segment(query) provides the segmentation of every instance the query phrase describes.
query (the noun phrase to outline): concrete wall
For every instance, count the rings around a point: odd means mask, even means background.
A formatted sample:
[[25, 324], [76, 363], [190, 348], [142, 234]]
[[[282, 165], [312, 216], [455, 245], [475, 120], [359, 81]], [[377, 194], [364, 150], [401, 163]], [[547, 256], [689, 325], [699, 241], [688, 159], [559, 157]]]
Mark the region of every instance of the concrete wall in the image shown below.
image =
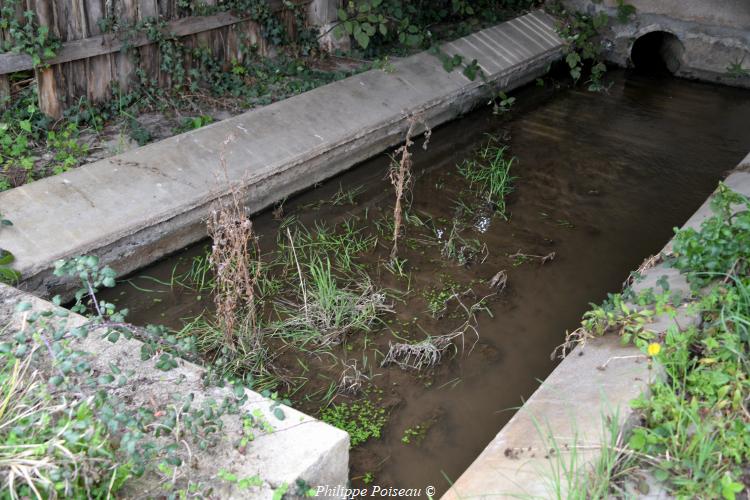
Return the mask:
[[728, 67], [734, 63], [743, 62], [743, 67], [750, 71], [750, 1], [744, 0], [628, 0], [624, 3], [635, 6], [636, 12], [628, 23], [620, 23], [616, 20], [617, 0], [604, 0], [597, 4], [591, 0], [563, 0], [569, 8], [590, 13], [604, 11], [611, 15], [613, 19], [605, 33], [606, 55], [611, 62], [623, 66], [629, 66], [632, 46], [638, 38], [652, 31], [663, 31], [674, 34], [684, 47], [679, 67], [675, 73], [679, 76], [717, 82], [750, 88], [750, 77], [735, 78], [728, 75]]

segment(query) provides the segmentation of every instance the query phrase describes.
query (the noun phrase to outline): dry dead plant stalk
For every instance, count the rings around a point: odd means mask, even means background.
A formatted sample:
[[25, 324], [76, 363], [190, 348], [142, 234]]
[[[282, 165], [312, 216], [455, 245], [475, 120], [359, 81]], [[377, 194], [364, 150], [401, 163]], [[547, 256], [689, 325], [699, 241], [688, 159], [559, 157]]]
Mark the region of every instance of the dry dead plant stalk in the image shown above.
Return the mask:
[[[214, 302], [216, 309], [216, 320], [224, 335], [228, 347], [234, 349], [236, 345], [236, 332], [241, 331], [250, 337], [245, 339], [245, 346], [260, 347], [260, 337], [257, 330], [255, 288], [261, 271], [260, 252], [252, 223], [241, 201], [240, 188], [232, 186], [227, 200], [220, 201], [212, 210], [207, 221], [208, 233], [213, 242], [209, 260], [215, 274]], [[223, 147], [218, 158], [228, 182], [228, 178], [225, 154]], [[225, 146], [234, 139], [231, 136], [223, 142]]]
[[[397, 257], [398, 247], [398, 239], [400, 235], [403, 218], [403, 207], [405, 194], [409, 191], [412, 181], [411, 169], [412, 163], [412, 155], [409, 149], [414, 143], [412, 139], [419, 124], [423, 125], [425, 129], [425, 139], [422, 147], [426, 150], [428, 145], [431, 134], [431, 130], [420, 115], [413, 115], [408, 118], [409, 125], [406, 135], [404, 144], [395, 150], [391, 160], [391, 164], [389, 172], [389, 178], [394, 187], [396, 196], [396, 200], [394, 208], [394, 221], [393, 244], [390, 256], [392, 261]], [[400, 156], [398, 161], [395, 159]]]
[[370, 377], [362, 373], [362, 372], [358, 367], [357, 361], [355, 360], [350, 364], [346, 364], [338, 384], [338, 393], [352, 396], [360, 393], [362, 389], [364, 381], [369, 381]]

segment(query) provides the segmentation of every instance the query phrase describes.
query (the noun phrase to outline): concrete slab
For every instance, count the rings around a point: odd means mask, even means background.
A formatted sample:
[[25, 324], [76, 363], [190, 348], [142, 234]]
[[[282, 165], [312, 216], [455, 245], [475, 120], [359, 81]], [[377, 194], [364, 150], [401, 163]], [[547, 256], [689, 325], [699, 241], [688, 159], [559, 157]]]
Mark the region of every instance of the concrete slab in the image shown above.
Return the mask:
[[[194, 451], [200, 459], [194, 460], [190, 472], [192, 481], [213, 486], [217, 498], [237, 499], [258, 498], [270, 499], [274, 490], [285, 484], [294, 486], [297, 479], [303, 479], [312, 487], [324, 485], [334, 488], [339, 485], [347, 486], [349, 437], [347, 433], [317, 420], [289, 407], [282, 407], [286, 417], [281, 421], [271, 413], [271, 401], [252, 391], [247, 391], [248, 401], [237, 414], [224, 416], [223, 438], [218, 445], [205, 452]], [[124, 373], [133, 372], [138, 377], [131, 377], [126, 385], [115, 390], [135, 407], [167, 407], [175, 403], [171, 396], [194, 394], [194, 407], [200, 407], [202, 402], [211, 399], [218, 402], [232, 396], [230, 388], [206, 387], [203, 381], [203, 368], [180, 359], [178, 367], [166, 373], [154, 367], [155, 360], [141, 361], [139, 354], [141, 343], [136, 340], [121, 339], [113, 344], [94, 331], [83, 341], [72, 341], [71, 348], [94, 354], [89, 358], [94, 371], [110, 373], [110, 363], [115, 365]], [[57, 309], [53, 304], [0, 283], [0, 324], [8, 326], [0, 330], [0, 338], [15, 335], [30, 312]], [[241, 416], [260, 410], [274, 429], [270, 432], [258, 432], [244, 454], [233, 445], [243, 434]], [[258, 476], [264, 480], [263, 486], [237, 491], [229, 482], [217, 480], [216, 475], [221, 468], [240, 477]], [[122, 496], [129, 498], [145, 498], [162, 496], [148, 481], [133, 480], [128, 482]], [[70, 328], [86, 323], [85, 317], [72, 313], [64, 320]], [[34, 307], [29, 312], [17, 313], [16, 305], [27, 301]]]
[[[630, 400], [640, 395], [653, 375], [648, 363], [636, 348], [621, 346], [619, 338], [608, 336], [589, 342], [584, 349], [577, 348], [559, 365], [443, 497], [447, 499], [486, 498], [554, 498], [556, 469], [562, 463], [569, 467], [572, 457], [569, 448], [576, 445], [577, 465], [593, 460], [597, 454], [595, 449], [603, 437], [603, 416], [618, 414], [622, 425], [630, 415], [627, 405]], [[551, 435], [562, 452], [559, 456], [550, 450], [555, 448]], [[606, 370], [598, 369], [607, 362]]]
[[[604, 436], [604, 418], [618, 414], [621, 427], [631, 425], [635, 417], [629, 406], [629, 402], [647, 391], [649, 384], [662, 373], [657, 367], [653, 367], [637, 348], [622, 345], [619, 338], [609, 335], [587, 343], [584, 349], [577, 347], [566, 357], [445, 494], [443, 499], [566, 498], [567, 487], [560, 471], [563, 466], [580, 468], [592, 463], [599, 457], [598, 447]], [[673, 291], [679, 291], [687, 298], [690, 288], [683, 275], [662, 263], [647, 270], [633, 286], [636, 291], [649, 289], [660, 290], [657, 281], [664, 277]], [[648, 328], [656, 332], [663, 332], [672, 327], [683, 329], [698, 324], [700, 318], [688, 311], [686, 306], [681, 306], [674, 316], [663, 315], [654, 317]], [[750, 173], [746, 172], [750, 155], [724, 181], [731, 189], [750, 197]], [[709, 198], [682, 227], [696, 228], [712, 214]], [[656, 481], [648, 498], [666, 498], [663, 490]], [[553, 447], [551, 436], [563, 452], [558, 456], [549, 451]], [[574, 463], [570, 450], [574, 445], [578, 454]], [[663, 253], [671, 249], [671, 239], [664, 248]], [[606, 362], [606, 369], [600, 369]]]
[[392, 72], [373, 70], [247, 113], [0, 194], [0, 209], [15, 225], [2, 231], [3, 247], [14, 253], [23, 288], [42, 296], [69, 291], [70, 287], [49, 273], [54, 260], [82, 254], [95, 254], [123, 275], [206, 236], [203, 220], [213, 202], [228, 194], [233, 186], [244, 190], [244, 201], [253, 213], [334, 175], [402, 141], [407, 125], [406, 116], [419, 112], [431, 127], [456, 117], [482, 102], [496, 89], [510, 90], [543, 74], [549, 63], [560, 58], [563, 44], [555, 32], [553, 18], [539, 11], [443, 45], [445, 53], [462, 55], [467, 62], [476, 59], [485, 72], [485, 79], [470, 80], [459, 70], [446, 72], [436, 57], [425, 52], [397, 61]]

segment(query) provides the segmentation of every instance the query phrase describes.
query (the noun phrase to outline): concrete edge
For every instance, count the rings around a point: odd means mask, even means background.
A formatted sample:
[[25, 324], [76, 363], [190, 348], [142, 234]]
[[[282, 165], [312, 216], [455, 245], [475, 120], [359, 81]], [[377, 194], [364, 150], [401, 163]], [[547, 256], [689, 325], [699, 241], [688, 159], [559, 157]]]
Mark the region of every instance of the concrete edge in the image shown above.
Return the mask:
[[[648, 392], [648, 387], [661, 373], [657, 366], [652, 369], [640, 350], [631, 345], [623, 345], [616, 336], [608, 335], [577, 347], [562, 361], [445, 494], [444, 499], [532, 497], [536, 498], [565, 497], [567, 489], [562, 480], [554, 480], [560, 473], [558, 460], [564, 460], [568, 466], [574, 455], [568, 451], [575, 443], [585, 446], [600, 444], [607, 415], [618, 415], [621, 430], [626, 430], [637, 422], [638, 414], [629, 408], [630, 401]], [[671, 290], [688, 295], [689, 286], [684, 276], [661, 262], [645, 271], [633, 286], [636, 292], [657, 287], [657, 279], [666, 278]], [[662, 334], [672, 327], [685, 329], [698, 324], [700, 318], [690, 312], [683, 304], [672, 318], [665, 315], [655, 317], [648, 328]], [[750, 172], [743, 171], [750, 165], [750, 154], [722, 181], [735, 191], [750, 197]], [[681, 227], [696, 228], [713, 213], [709, 207], [713, 193]], [[576, 467], [584, 467], [595, 462], [601, 454], [594, 447], [577, 452]], [[567, 456], [555, 457], [551, 450], [551, 435]], [[661, 252], [668, 252], [673, 244], [671, 239]], [[653, 495], [660, 494], [658, 484], [651, 484], [657, 491]], [[600, 369], [605, 362], [607, 369]]]
[[[256, 213], [290, 196], [339, 173], [401, 142], [408, 126], [406, 116], [420, 112], [430, 126], [434, 127], [460, 116], [486, 100], [491, 92], [501, 89], [508, 91], [530, 82], [545, 73], [548, 65], [562, 56], [562, 42], [557, 46], [489, 75], [487, 81], [470, 81], [457, 70], [453, 77], [465, 82], [458, 89], [438, 96], [415, 107], [404, 109], [397, 116], [379, 122], [370, 129], [359, 131], [328, 147], [310, 151], [296, 157], [294, 161], [259, 173], [251, 178], [232, 179], [232, 183], [244, 191], [244, 201], [251, 212]], [[81, 243], [60, 245], [43, 260], [37, 261], [17, 253], [17, 266], [23, 277], [19, 287], [41, 296], [50, 296], [58, 293], [68, 298], [76, 285], [54, 276], [51, 271], [54, 260], [85, 254], [99, 255], [102, 263], [114, 267], [120, 276], [127, 274], [206, 237], [203, 221], [212, 204], [229, 194], [230, 189], [225, 185], [218, 189], [207, 189], [202, 201], [193, 200], [174, 212], [157, 217], [151, 213], [148, 221], [128, 221], [128, 227], [109, 227], [98, 235], [87, 236]], [[203, 136], [211, 137], [219, 127], [241, 117], [245, 119], [255, 113], [282, 103], [302, 103], [312, 91], [182, 135], [191, 140]], [[173, 137], [133, 151], [156, 151], [162, 147], [175, 147]], [[96, 162], [76, 170], [103, 168]], [[54, 177], [54, 182], [63, 182], [69, 173]], [[108, 164], [117, 163], [119, 157], [102, 160]], [[21, 227], [25, 221], [18, 221], [15, 227]], [[35, 183], [52, 182], [46, 178]], [[6, 232], [6, 237], [11, 238], [13, 234]], [[407, 59], [396, 64], [406, 64]], [[416, 56], [424, 57], [424, 52]]]
[[[248, 401], [242, 406], [240, 414], [224, 416], [223, 436], [217, 445], [204, 452], [192, 453], [201, 458], [194, 461], [190, 471], [191, 481], [211, 485], [220, 498], [271, 498], [273, 490], [285, 484], [294, 487], [297, 479], [301, 479], [311, 486], [346, 486], [348, 478], [349, 437], [347, 433], [286, 406], [282, 406], [285, 418], [280, 420], [274, 416], [271, 409], [272, 401], [252, 391], [246, 390]], [[134, 374], [122, 388], [113, 389], [133, 406], [162, 407], [172, 404], [172, 394], [195, 394], [193, 408], [197, 408], [205, 401], [212, 399], [218, 402], [233, 395], [230, 388], [206, 387], [203, 382], [203, 368], [183, 360], [178, 360], [178, 367], [166, 373], [155, 368], [155, 360], [141, 361], [139, 355], [141, 342], [122, 338], [114, 344], [103, 338], [100, 331], [94, 330], [84, 341], [74, 341], [71, 346], [91, 354], [90, 361], [95, 372], [110, 372], [110, 362], [126, 373], [131, 370]], [[12, 335], [24, 325], [28, 314], [35, 311], [63, 310], [54, 304], [9, 286], [0, 284], [0, 324], [11, 327], [0, 331], [0, 338]], [[233, 444], [243, 435], [241, 415], [261, 411], [274, 430], [267, 433], [259, 431], [243, 454]], [[160, 496], [164, 492], [149, 480], [141, 478], [128, 480], [121, 494], [131, 498], [143, 498], [150, 495]], [[240, 491], [232, 485], [215, 477], [221, 468], [242, 477], [258, 476], [265, 482], [262, 486]], [[71, 312], [67, 317], [58, 319], [70, 327], [82, 325], [87, 321], [84, 317]], [[19, 313], [16, 308], [20, 302], [28, 302], [33, 306], [30, 311]]]

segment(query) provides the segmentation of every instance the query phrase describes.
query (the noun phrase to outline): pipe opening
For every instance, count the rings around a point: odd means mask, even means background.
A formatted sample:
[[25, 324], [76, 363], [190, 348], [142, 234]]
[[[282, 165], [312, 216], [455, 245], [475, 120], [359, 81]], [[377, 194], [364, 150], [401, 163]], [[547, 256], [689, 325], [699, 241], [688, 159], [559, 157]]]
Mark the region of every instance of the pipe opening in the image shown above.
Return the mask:
[[631, 50], [631, 61], [634, 67], [638, 70], [645, 73], [668, 74], [673, 74], [677, 72], [681, 66], [684, 50], [684, 46], [676, 36], [671, 33], [660, 31], [656, 31], [645, 34], [636, 40]]

